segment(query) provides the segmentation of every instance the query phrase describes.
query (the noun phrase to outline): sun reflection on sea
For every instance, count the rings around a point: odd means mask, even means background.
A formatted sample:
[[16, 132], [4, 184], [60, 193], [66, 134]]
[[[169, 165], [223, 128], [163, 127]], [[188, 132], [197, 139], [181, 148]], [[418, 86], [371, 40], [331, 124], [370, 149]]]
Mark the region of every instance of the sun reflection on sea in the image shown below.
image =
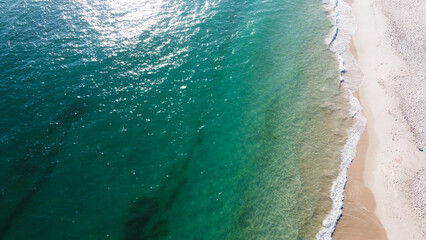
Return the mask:
[[159, 0], [147, 0], [143, 1], [133, 0], [109, 0], [105, 1], [97, 0], [78, 0], [77, 3], [81, 18], [89, 24], [92, 29], [101, 35], [101, 45], [107, 47], [114, 47], [118, 45], [133, 45], [138, 43], [140, 34], [146, 31], [150, 31], [161, 21], [163, 16], [161, 14], [164, 10], [165, 1]]
[[75, 9], [80, 18], [87, 22], [90, 26], [99, 36], [101, 46], [108, 47], [116, 47], [117, 45], [126, 46], [133, 46], [139, 42], [149, 40], [149, 37], [142, 39], [140, 36], [146, 32], [148, 36], [161, 34], [163, 32], [167, 32], [174, 31], [178, 28], [187, 28], [199, 23], [207, 18], [211, 17], [212, 12], [208, 10], [217, 5], [218, 1], [206, 1], [196, 5], [195, 9], [185, 9], [185, 1], [145, 0], [105, 0], [76, 0], [74, 4]]

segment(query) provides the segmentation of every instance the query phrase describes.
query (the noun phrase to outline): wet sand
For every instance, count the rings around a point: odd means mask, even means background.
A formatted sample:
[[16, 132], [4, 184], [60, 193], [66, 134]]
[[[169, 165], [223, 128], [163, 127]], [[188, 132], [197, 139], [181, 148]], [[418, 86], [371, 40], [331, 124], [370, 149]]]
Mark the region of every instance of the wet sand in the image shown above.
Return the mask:
[[373, 194], [364, 184], [364, 168], [366, 153], [368, 146], [368, 127], [362, 135], [357, 147], [357, 154], [351, 166], [348, 171], [348, 181], [346, 185], [345, 194], [343, 214], [339, 221], [334, 234], [333, 235], [333, 239], [338, 240], [350, 240], [369, 239], [384, 240], [388, 238], [382, 224], [375, 215], [376, 203]]
[[[364, 179], [365, 163], [369, 141], [369, 130], [367, 126], [358, 142], [356, 155], [348, 171], [348, 180], [345, 189], [345, 195], [343, 212], [335, 231], [333, 235], [333, 239], [338, 240], [350, 240], [369, 239], [384, 240], [388, 239], [386, 232], [380, 221], [374, 213], [376, 206], [376, 201], [371, 191], [365, 186]], [[349, 52], [353, 55], [355, 59], [359, 58], [352, 38], [351, 40]], [[358, 91], [353, 94], [362, 104]], [[346, 1], [352, 5], [353, 1]]]

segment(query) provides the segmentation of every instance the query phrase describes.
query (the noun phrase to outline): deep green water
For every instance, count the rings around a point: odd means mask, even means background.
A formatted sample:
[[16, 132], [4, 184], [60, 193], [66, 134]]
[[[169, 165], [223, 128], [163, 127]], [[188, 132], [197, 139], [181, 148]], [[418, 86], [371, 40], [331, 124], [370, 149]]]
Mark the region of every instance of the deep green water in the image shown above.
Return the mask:
[[346, 104], [340, 92], [337, 60], [324, 41], [331, 27], [320, 0], [224, 0], [220, 1], [98, 0], [16, 0], [2, 0], [0, 7], [0, 239], [298, 239], [313, 239], [331, 206], [329, 191], [333, 180], [337, 176], [341, 150], [346, 138]]

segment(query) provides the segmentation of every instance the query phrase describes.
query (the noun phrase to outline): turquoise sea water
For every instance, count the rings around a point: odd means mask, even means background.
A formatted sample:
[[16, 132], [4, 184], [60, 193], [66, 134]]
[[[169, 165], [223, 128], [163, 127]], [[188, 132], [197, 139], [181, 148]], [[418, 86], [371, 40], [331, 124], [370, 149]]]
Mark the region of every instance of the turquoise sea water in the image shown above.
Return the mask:
[[0, 239], [313, 239], [331, 208], [329, 189], [339, 170], [340, 152], [345, 141], [348, 124], [346, 119], [347, 105], [339, 87], [339, 73], [337, 60], [324, 41], [331, 27], [321, 1], [315, 0], [174, 1], [144, 0], [74, 0], [14, 1], [0, 1], [0, 159]]

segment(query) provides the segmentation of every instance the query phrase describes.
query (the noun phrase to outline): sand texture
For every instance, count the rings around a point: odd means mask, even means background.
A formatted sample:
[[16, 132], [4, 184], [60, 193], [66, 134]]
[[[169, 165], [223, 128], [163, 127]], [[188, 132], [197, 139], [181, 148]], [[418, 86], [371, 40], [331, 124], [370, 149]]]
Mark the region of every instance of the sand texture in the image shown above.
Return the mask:
[[367, 120], [367, 128], [357, 149], [357, 156], [349, 172], [342, 218], [339, 222], [333, 239], [426, 239], [426, 220], [425, 216], [426, 196], [426, 152], [417, 151], [418, 146], [425, 146], [426, 133], [420, 133], [419, 129], [425, 127], [426, 107], [426, 44], [426, 1], [402, 1], [354, 0], [351, 9], [357, 25], [357, 30], [353, 37], [352, 53], [356, 49], [357, 62], [364, 76], [359, 91], [360, 102]]
[[365, 186], [363, 177], [366, 151], [368, 146], [368, 127], [362, 135], [357, 147], [357, 155], [348, 171], [348, 180], [345, 191], [344, 208], [342, 217], [340, 219], [333, 237], [334, 240], [348, 240], [371, 239], [380, 240], [387, 239], [386, 233], [381, 223], [375, 215], [374, 212], [376, 205], [372, 192]]

